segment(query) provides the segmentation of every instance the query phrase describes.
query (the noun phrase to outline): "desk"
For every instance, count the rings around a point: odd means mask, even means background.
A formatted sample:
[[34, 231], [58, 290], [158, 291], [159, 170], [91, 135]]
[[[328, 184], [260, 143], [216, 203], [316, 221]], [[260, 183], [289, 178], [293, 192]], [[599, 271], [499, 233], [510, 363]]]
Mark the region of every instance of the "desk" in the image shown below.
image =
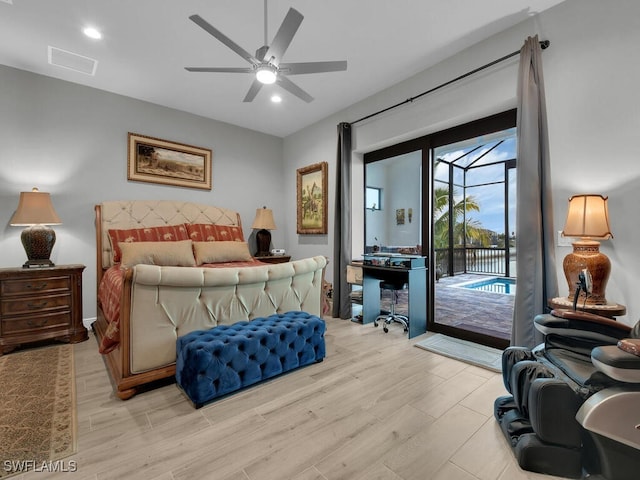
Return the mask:
[[425, 257], [413, 256], [396, 256], [366, 255], [362, 265], [363, 277], [363, 324], [372, 323], [380, 313], [380, 281], [399, 282], [404, 281], [408, 286], [408, 306], [409, 328], [408, 337], [412, 338], [426, 332], [427, 312], [426, 293], [427, 271], [425, 264]]
[[350, 286], [349, 298], [351, 302], [351, 320], [358, 323], [362, 323], [362, 311], [363, 297], [362, 286], [363, 280], [362, 261], [355, 261], [346, 267], [346, 278], [347, 282]]
[[[614, 319], [618, 316], [626, 315], [626, 306], [614, 303], [608, 303], [605, 305], [583, 304], [579, 301], [576, 309]], [[567, 297], [557, 297], [549, 300], [549, 306], [553, 309], [573, 309], [573, 301]]]

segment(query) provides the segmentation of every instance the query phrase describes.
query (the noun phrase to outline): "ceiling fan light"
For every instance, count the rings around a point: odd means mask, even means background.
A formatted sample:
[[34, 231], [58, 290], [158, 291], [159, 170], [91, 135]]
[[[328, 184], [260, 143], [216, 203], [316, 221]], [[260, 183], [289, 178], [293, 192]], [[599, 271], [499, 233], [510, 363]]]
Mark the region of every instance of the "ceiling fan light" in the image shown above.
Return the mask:
[[276, 79], [277, 73], [276, 69], [271, 66], [267, 65], [258, 68], [256, 72], [256, 77], [258, 81], [264, 84], [271, 84], [275, 83]]

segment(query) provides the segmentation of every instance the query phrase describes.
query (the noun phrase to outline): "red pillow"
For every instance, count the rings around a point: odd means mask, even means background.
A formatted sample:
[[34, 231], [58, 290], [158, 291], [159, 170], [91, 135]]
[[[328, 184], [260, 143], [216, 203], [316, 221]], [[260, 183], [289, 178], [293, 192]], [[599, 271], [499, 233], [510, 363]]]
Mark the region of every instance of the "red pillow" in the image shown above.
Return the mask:
[[124, 229], [120, 230], [114, 229], [109, 229], [108, 232], [113, 252], [113, 258], [115, 264], [121, 262], [121, 250], [118, 244], [121, 242], [147, 242], [170, 241], [177, 241], [190, 240], [184, 224], [172, 225], [132, 229]]
[[185, 224], [188, 234], [188, 238], [195, 242], [216, 241], [236, 241], [243, 242], [244, 240], [242, 229], [238, 226], [223, 225], [205, 224]]

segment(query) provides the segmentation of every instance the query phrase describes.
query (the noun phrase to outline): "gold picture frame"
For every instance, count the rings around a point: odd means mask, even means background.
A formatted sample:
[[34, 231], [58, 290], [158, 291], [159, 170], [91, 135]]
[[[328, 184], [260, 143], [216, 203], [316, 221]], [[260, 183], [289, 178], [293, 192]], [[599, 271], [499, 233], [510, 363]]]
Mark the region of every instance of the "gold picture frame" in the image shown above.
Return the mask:
[[212, 190], [212, 150], [128, 132], [128, 180], [208, 190]]
[[327, 234], [327, 218], [328, 164], [326, 161], [297, 169], [297, 234]]

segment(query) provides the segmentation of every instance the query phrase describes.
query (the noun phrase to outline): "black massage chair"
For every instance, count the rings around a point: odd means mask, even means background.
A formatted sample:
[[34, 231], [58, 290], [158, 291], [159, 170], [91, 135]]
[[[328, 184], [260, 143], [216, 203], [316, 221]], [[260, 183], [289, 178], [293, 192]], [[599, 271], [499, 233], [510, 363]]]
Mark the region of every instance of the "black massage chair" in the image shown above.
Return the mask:
[[510, 394], [495, 399], [494, 414], [512, 448], [520, 467], [526, 470], [564, 477], [615, 480], [640, 480], [640, 339], [640, 321], [632, 328], [607, 318], [578, 311], [564, 310], [536, 316], [534, 320], [536, 328], [545, 335], [544, 343], [532, 350], [520, 347], [509, 347], [502, 354], [502, 368], [504, 385]]

